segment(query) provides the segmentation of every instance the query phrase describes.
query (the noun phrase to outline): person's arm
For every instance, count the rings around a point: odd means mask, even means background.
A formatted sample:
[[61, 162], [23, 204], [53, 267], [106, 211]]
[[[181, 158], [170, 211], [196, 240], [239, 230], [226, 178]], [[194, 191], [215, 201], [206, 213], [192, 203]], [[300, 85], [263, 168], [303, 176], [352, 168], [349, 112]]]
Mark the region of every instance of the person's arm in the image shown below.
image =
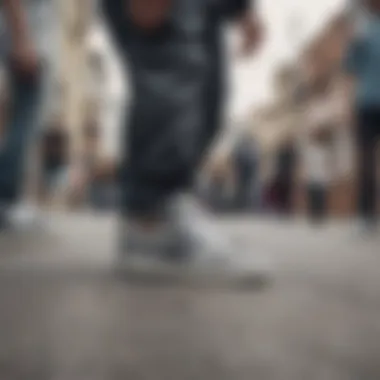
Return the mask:
[[226, 18], [235, 22], [240, 32], [242, 39], [242, 46], [241, 50], [242, 54], [246, 56], [252, 54], [259, 44], [262, 36], [262, 26], [255, 8], [255, 0], [218, 0], [222, 2], [222, 8]]
[[235, 22], [239, 28], [242, 39], [242, 55], [248, 55], [254, 52], [258, 45], [261, 39], [262, 26], [255, 9], [255, 0], [213, 0], [217, 3], [219, 11], [223, 19]]
[[3, 0], [3, 9], [6, 21], [8, 25], [11, 34], [12, 42], [17, 45], [25, 44], [28, 39], [28, 31], [27, 20], [25, 12], [20, 0]]
[[262, 37], [262, 26], [256, 12], [247, 11], [241, 15], [239, 21], [239, 25], [243, 39], [242, 52], [243, 55], [248, 55], [252, 54], [259, 45], [261, 41]]
[[6, 22], [9, 29], [12, 43], [11, 58], [17, 66], [17, 68], [27, 72], [31, 72], [37, 68], [37, 58], [33, 43], [30, 37], [30, 32], [28, 26], [26, 12], [22, 4], [21, 0], [3, 0], [3, 10]]

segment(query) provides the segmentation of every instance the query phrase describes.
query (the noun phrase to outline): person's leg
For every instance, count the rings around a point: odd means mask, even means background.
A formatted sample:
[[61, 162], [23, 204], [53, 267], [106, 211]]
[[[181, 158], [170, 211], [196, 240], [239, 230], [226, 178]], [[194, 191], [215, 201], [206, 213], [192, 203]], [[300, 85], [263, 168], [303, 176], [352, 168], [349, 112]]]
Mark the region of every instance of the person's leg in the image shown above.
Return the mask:
[[307, 209], [308, 217], [311, 219], [309, 220], [313, 220], [315, 212], [315, 199], [314, 188], [312, 184], [308, 184], [306, 188], [307, 200]]
[[49, 203], [49, 202], [52, 197], [52, 190], [54, 186], [54, 171], [49, 168], [45, 167], [47, 166], [42, 166], [41, 169], [41, 179], [39, 189], [39, 201], [43, 204], [45, 205]]
[[198, 156], [197, 165], [201, 164], [203, 160], [208, 153], [210, 148], [215, 141], [222, 128], [223, 122], [223, 112], [225, 104], [225, 93], [221, 71], [222, 70], [217, 64], [213, 70], [215, 74], [210, 77], [207, 84], [205, 106], [206, 110], [202, 132], [199, 143], [200, 150]]
[[2, 205], [2, 227], [26, 230], [32, 227], [41, 227], [42, 220], [35, 205], [28, 201], [29, 196], [36, 196], [37, 186], [37, 174], [33, 172], [37, 167], [31, 168], [36, 164], [37, 156], [32, 151], [33, 147], [31, 139], [35, 136], [36, 128], [42, 117], [41, 112], [43, 88], [45, 84], [42, 80], [42, 68], [32, 76], [26, 76], [11, 68], [9, 75], [11, 98], [9, 116], [5, 128], [5, 139], [0, 156], [0, 201]]
[[284, 217], [288, 217], [290, 216], [291, 208], [291, 188], [290, 184], [288, 180], [284, 178], [283, 178], [279, 180], [278, 188], [278, 192], [279, 210], [280, 214]]
[[266, 259], [261, 256], [255, 257], [254, 264], [251, 255], [243, 256], [232, 247], [232, 243], [218, 227], [214, 218], [209, 218], [207, 211], [197, 203], [188, 191], [186, 174], [188, 170], [182, 170], [170, 179], [163, 175], [158, 177], [150, 176], [151, 182], [130, 172], [135, 168], [125, 165], [129, 170], [125, 170], [124, 174], [123, 209], [124, 213], [121, 224], [120, 259], [116, 267], [126, 274], [138, 275], [143, 274], [175, 279], [173, 280], [207, 281], [230, 284], [236, 281], [240, 284], [246, 281], [253, 284], [266, 280], [268, 271]]
[[248, 211], [249, 208], [251, 204], [252, 186], [252, 182], [250, 177], [248, 173], [244, 173], [244, 174], [240, 176], [239, 185], [238, 183], [237, 201], [237, 205], [239, 210], [242, 211]]
[[321, 184], [315, 184], [310, 187], [311, 204], [311, 213], [312, 221], [316, 223], [321, 223], [323, 220], [325, 215], [326, 207], [326, 191], [323, 185]]
[[358, 213], [365, 223], [371, 224], [375, 222], [376, 214], [376, 167], [375, 163], [376, 151], [376, 137], [375, 133], [376, 129], [374, 114], [370, 112], [361, 112], [359, 115], [357, 135], [358, 153]]
[[285, 210], [284, 208], [285, 215], [286, 217], [290, 217], [292, 215], [293, 207], [293, 184], [291, 179], [289, 178], [286, 182], [285, 186], [284, 187], [285, 194], [284, 195], [284, 202]]
[[11, 205], [18, 201], [21, 196], [26, 161], [28, 150], [28, 144], [38, 121], [39, 116], [39, 106], [41, 102], [41, 90], [42, 84], [40, 71], [35, 77], [26, 77], [12, 70], [9, 73], [11, 93], [11, 102], [8, 120], [5, 127], [4, 134], [5, 142], [0, 152], [0, 201]]
[[319, 210], [320, 220], [323, 221], [328, 215], [328, 191], [326, 186], [322, 185], [320, 187], [320, 199]]
[[243, 187], [243, 182], [241, 174], [239, 170], [236, 170], [235, 182], [234, 201], [234, 207], [235, 211], [238, 210], [240, 211], [242, 207]]
[[121, 181], [121, 246], [120, 251], [122, 259], [132, 253], [149, 252], [159, 253], [170, 250], [171, 242], [168, 236], [171, 228], [168, 218], [168, 207], [173, 197], [179, 193], [188, 189], [189, 173], [183, 166], [176, 170], [172, 170], [172, 163], [169, 162], [166, 169], [152, 164], [150, 168], [143, 164], [144, 157], [135, 146], [130, 146], [137, 140], [132, 140], [125, 151], [133, 153], [125, 157], [119, 174]]
[[259, 212], [259, 213], [263, 212], [264, 202], [263, 186], [260, 180], [258, 177], [254, 179], [253, 190], [253, 207], [255, 212]]
[[[196, 279], [203, 275], [210, 278], [209, 274], [238, 280], [246, 278], [257, 280], [257, 266], [253, 270], [247, 265], [240, 266], [240, 262], [226, 244], [222, 243], [223, 233], [212, 233], [212, 227], [203, 216], [203, 211], [191, 195], [196, 173], [217, 132], [219, 125], [216, 116], [222, 108], [218, 99], [217, 82], [210, 78], [204, 78], [205, 70], [214, 76], [213, 67], [204, 67], [193, 60], [193, 54], [184, 50], [182, 59], [178, 62], [166, 56], [167, 49], [158, 42], [153, 49], [137, 42], [128, 46], [126, 20], [108, 8], [108, 20], [116, 36], [120, 47], [125, 50], [131, 49], [138, 58], [144, 58], [144, 51], [151, 62], [144, 68], [145, 62], [130, 60], [132, 83], [136, 86], [133, 92], [135, 96], [130, 111], [128, 125], [128, 137], [125, 141], [127, 155], [122, 166], [123, 199], [122, 238], [122, 258], [120, 269], [140, 269], [148, 267], [155, 273], [162, 271], [167, 274], [190, 276]], [[155, 58], [160, 68], [167, 62], [176, 72], [174, 83], [167, 82], [162, 75], [167, 70], [153, 70], [149, 73], [149, 68], [155, 65]], [[188, 72], [186, 59], [195, 64], [193, 74]], [[160, 37], [164, 38], [170, 29], [165, 29]], [[204, 92], [204, 85], [209, 89]]]
[[244, 196], [244, 205], [245, 211], [249, 211], [252, 209], [253, 205], [253, 200], [255, 188], [254, 190], [254, 184], [253, 175], [249, 174], [246, 179], [244, 189], [245, 187]]

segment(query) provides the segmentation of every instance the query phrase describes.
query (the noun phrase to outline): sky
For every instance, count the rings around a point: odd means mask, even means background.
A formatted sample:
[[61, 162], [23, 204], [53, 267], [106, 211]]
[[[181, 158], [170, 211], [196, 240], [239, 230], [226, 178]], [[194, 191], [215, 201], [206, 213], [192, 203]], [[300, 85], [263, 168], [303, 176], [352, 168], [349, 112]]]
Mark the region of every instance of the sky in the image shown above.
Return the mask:
[[[235, 120], [245, 118], [251, 108], [267, 103], [273, 96], [271, 84], [274, 72], [282, 63], [290, 60], [300, 49], [300, 45], [318, 32], [332, 15], [344, 6], [345, 0], [259, 0], [259, 13], [263, 20], [265, 37], [265, 43], [262, 49], [255, 57], [245, 60], [241, 59], [231, 64], [231, 84], [232, 92], [230, 100], [229, 113]], [[291, 32], [294, 36], [292, 42], [290, 37]], [[294, 25], [291, 31], [290, 23]], [[236, 41], [232, 35], [232, 41]]]

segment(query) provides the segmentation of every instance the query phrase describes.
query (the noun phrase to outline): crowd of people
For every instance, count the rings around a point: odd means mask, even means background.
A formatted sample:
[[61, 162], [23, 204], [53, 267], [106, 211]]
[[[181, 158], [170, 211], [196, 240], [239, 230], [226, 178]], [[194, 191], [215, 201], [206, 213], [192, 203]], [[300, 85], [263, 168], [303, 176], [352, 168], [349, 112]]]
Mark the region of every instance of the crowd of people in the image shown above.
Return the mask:
[[[210, 230], [193, 218], [201, 218], [197, 201], [193, 196], [194, 183], [205, 156], [220, 130], [222, 111], [225, 105], [225, 55], [222, 43], [223, 26], [233, 21], [240, 33], [243, 53], [247, 56], [259, 49], [262, 38], [260, 21], [249, 0], [223, 0], [212, 2], [201, 0], [183, 0], [174, 2], [170, 0], [101, 0], [100, 6], [104, 20], [124, 66], [130, 75], [134, 96], [128, 117], [128, 141], [122, 141], [124, 154], [119, 163], [98, 165], [97, 150], [100, 137], [97, 121], [89, 119], [83, 128], [84, 140], [80, 166], [86, 187], [83, 194], [74, 194], [83, 204], [83, 198], [96, 208], [106, 208], [117, 199], [122, 223], [120, 259], [132, 265], [143, 257], [155, 268], [171, 268], [179, 262], [189, 264], [196, 272], [197, 264], [207, 258], [211, 271], [221, 271], [228, 276], [249, 277], [251, 268], [236, 266], [230, 259], [233, 247], [223, 241], [221, 234], [211, 236]], [[288, 216], [294, 212], [294, 188], [301, 167], [303, 185], [307, 191], [309, 214], [314, 221], [321, 221], [326, 215], [329, 184], [333, 177], [329, 156], [332, 149], [334, 108], [329, 97], [330, 82], [317, 76], [308, 82], [303, 107], [307, 111], [302, 120], [308, 126], [303, 151], [294, 137], [286, 140], [277, 148], [275, 168], [269, 187], [261, 183], [259, 146], [244, 134], [234, 147], [231, 159], [234, 179], [232, 209], [243, 210], [270, 205], [279, 215]], [[38, 21], [40, 8], [46, 9], [47, 1], [3, 0], [1, 9], [10, 35], [7, 41], [0, 41], [0, 46], [7, 46], [7, 77], [11, 91], [9, 111], [2, 115], [2, 142], [0, 154], [0, 226], [6, 228], [11, 210], [22, 197], [22, 187], [28, 151], [45, 103], [44, 92], [48, 69], [47, 50], [37, 48], [42, 35], [49, 34]], [[342, 66], [348, 103], [351, 107], [358, 148], [359, 184], [359, 214], [366, 227], [374, 228], [376, 221], [375, 147], [380, 133], [379, 17], [380, 1], [363, 1], [366, 20], [364, 31], [353, 32]], [[69, 169], [70, 143], [68, 131], [57, 116], [43, 132], [39, 142], [42, 182], [41, 198], [46, 202], [52, 192], [72, 181]], [[206, 192], [213, 207], [219, 209], [225, 200], [221, 190], [224, 186], [222, 176], [215, 172]], [[214, 263], [215, 256], [227, 258], [222, 266]], [[349, 95], [355, 96], [356, 100], [349, 104]]]
[[[263, 209], [280, 216], [289, 216], [299, 213], [301, 207], [313, 222], [319, 223], [334, 213], [334, 202], [340, 198], [348, 198], [347, 193], [351, 194], [346, 206], [345, 215], [349, 214], [359, 221], [359, 230], [376, 231], [379, 193], [377, 181], [379, 127], [376, 118], [379, 111], [380, 101], [377, 84], [380, 78], [375, 69], [377, 62], [376, 58], [378, 31], [377, 16], [379, 4], [375, 1], [362, 1], [355, 4], [354, 10], [337, 18], [320, 41], [311, 48], [305, 60], [307, 67], [294, 67], [297, 71], [295, 83], [293, 105], [296, 109], [297, 116], [292, 133], [288, 134], [279, 142], [274, 150], [274, 167], [269, 178], [261, 184]], [[342, 169], [342, 158], [346, 160], [345, 165], [350, 170]], [[351, 178], [351, 182], [347, 184], [347, 177]], [[342, 183], [347, 187], [338, 186]]]
[[199, 181], [199, 197], [211, 208], [216, 212], [235, 212], [252, 213], [259, 212], [261, 207], [261, 192], [260, 185], [261, 181], [260, 174], [260, 154], [259, 147], [251, 133], [244, 132], [239, 136], [226, 160], [222, 160], [206, 169], [204, 175], [204, 180]]

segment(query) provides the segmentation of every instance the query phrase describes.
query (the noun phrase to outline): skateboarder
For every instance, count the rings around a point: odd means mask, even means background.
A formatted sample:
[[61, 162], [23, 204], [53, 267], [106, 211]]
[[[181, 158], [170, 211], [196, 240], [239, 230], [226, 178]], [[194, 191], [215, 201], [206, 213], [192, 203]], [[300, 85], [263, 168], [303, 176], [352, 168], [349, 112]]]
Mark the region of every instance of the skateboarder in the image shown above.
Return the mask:
[[127, 264], [143, 262], [144, 268], [151, 268], [162, 273], [177, 273], [183, 267], [187, 274], [196, 275], [209, 273], [237, 277], [248, 274], [232, 260], [234, 253], [211, 224], [207, 224], [203, 209], [197, 204], [191, 194], [192, 185], [198, 168], [213, 139], [219, 130], [222, 108], [224, 104], [224, 56], [222, 38], [223, 25], [228, 21], [235, 21], [240, 29], [246, 54], [251, 53], [256, 47], [259, 37], [259, 24], [248, 0], [101, 0], [105, 20], [131, 79], [133, 98], [129, 109], [128, 132], [123, 140], [126, 153], [122, 167], [123, 197], [123, 235], [122, 254]]
[[11, 106], [9, 110], [3, 132], [3, 143], [0, 149], [0, 223], [2, 227], [8, 225], [15, 208], [21, 199], [25, 167], [30, 139], [41, 116], [42, 96], [44, 85], [46, 58], [52, 47], [47, 44], [51, 35], [48, 29], [52, 21], [51, 6], [52, 0], [2, 0], [0, 8], [0, 47], [1, 57], [6, 67], [11, 96], [10, 102]]

